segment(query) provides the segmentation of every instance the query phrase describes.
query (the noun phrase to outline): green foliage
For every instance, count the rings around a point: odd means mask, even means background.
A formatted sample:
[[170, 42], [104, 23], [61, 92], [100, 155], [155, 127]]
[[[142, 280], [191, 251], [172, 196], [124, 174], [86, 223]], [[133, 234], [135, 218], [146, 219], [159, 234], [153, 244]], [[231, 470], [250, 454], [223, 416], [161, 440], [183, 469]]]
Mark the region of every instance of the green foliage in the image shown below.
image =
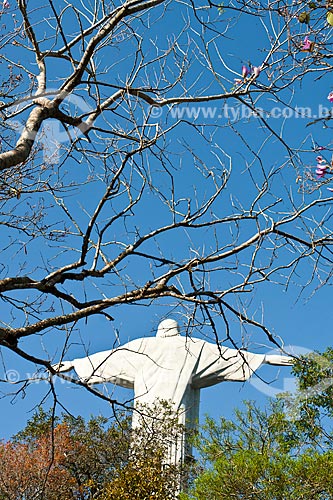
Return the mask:
[[13, 441], [18, 442], [30, 443], [49, 432], [59, 423], [59, 418], [53, 415], [52, 408], [47, 413], [42, 406], [39, 406], [36, 412], [28, 422], [26, 426], [23, 430], [19, 432], [13, 437]]
[[164, 500], [175, 500], [176, 483], [179, 473], [177, 467], [169, 466], [163, 466], [163, 454], [161, 451], [154, 454], [147, 454], [147, 450], [143, 448], [136, 448], [126, 466], [119, 470], [117, 477], [106, 486], [100, 497], [101, 500], [141, 500], [145, 499]]
[[333, 372], [333, 349], [329, 348], [324, 354], [316, 353], [302, 357], [295, 363], [293, 370], [298, 380], [299, 389], [297, 395], [286, 394], [278, 400], [272, 401], [266, 410], [258, 409], [254, 403], [248, 402], [244, 411], [236, 410], [234, 422], [223, 418], [218, 423], [208, 418], [196, 444], [202, 460], [202, 470], [195, 481], [189, 493], [181, 495], [181, 500], [229, 500], [234, 499], [245, 500], [324, 500], [333, 499], [333, 474], [332, 430], [333, 402], [332, 396]]
[[73, 443], [74, 450], [68, 457], [68, 466], [80, 484], [89, 483], [94, 485], [93, 489], [97, 491], [101, 490], [106, 482], [112, 480], [117, 473], [117, 470], [127, 463], [129, 451], [129, 444], [131, 437], [130, 417], [120, 416], [118, 420], [111, 423], [105, 417], [96, 417], [92, 418], [86, 423], [83, 418], [75, 418], [67, 416], [62, 419], [68, 427]]
[[299, 429], [308, 440], [316, 441], [320, 441], [321, 445], [328, 449], [332, 447], [333, 441], [332, 427], [333, 409], [333, 349], [329, 348], [323, 353], [315, 352], [301, 358], [294, 364], [293, 371], [298, 380], [298, 392], [294, 395], [285, 395], [285, 405], [290, 417], [294, 418], [295, 422]]
[[251, 450], [237, 450], [230, 460], [224, 455], [214, 462], [212, 469], [207, 470], [198, 478], [193, 492], [188, 496], [183, 494], [181, 499], [212, 500], [229, 500], [233, 498], [241, 499], [274, 500], [324, 499], [333, 498], [333, 480], [331, 472], [333, 461], [333, 454], [305, 453], [296, 459], [286, 454], [279, 454], [270, 453], [266, 450], [262, 452]]

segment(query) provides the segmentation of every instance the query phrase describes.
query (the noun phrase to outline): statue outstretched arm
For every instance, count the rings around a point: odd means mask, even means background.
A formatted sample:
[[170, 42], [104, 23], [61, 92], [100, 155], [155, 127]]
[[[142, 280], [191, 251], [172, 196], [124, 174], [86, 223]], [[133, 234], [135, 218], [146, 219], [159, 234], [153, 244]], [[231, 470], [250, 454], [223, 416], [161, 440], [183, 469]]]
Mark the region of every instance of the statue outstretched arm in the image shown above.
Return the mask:
[[282, 355], [265, 355], [264, 362], [266, 364], [280, 366], [289, 366], [293, 365], [294, 359], [293, 357]]
[[215, 344], [204, 342], [204, 346], [202, 350], [198, 364], [192, 378], [192, 386], [195, 388], [202, 388], [217, 384], [225, 380], [236, 381], [247, 381], [255, 371], [264, 363], [265, 355], [252, 353], [245, 351], [221, 347], [220, 348]]
[[205, 342], [194, 374], [192, 378], [192, 386], [195, 388], [202, 388], [217, 384], [225, 380], [238, 381], [247, 381], [262, 364], [266, 364], [280, 366], [292, 366], [294, 358], [289, 356], [277, 355], [269, 355], [257, 354], [246, 351], [225, 348]]
[[119, 385], [126, 388], [133, 388], [136, 374], [142, 363], [144, 358], [144, 343], [135, 340], [116, 349], [96, 353], [83, 358], [75, 359], [71, 361], [63, 361], [52, 366], [58, 372], [65, 372], [74, 369], [81, 381], [89, 384], [93, 384], [109, 382]]
[[66, 372], [71, 370], [75, 367], [74, 366], [72, 361], [62, 361], [62, 362], [52, 365], [52, 368], [57, 372]]

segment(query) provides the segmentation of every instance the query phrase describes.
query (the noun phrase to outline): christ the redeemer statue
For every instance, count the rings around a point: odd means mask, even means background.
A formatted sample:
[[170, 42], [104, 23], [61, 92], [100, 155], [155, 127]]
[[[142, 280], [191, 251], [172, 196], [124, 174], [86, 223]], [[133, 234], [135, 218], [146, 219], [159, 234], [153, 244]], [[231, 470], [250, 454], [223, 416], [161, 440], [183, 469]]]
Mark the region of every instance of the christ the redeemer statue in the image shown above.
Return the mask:
[[[200, 389], [225, 381], [246, 381], [263, 363], [281, 366], [291, 365], [293, 358], [287, 356], [254, 354], [250, 352], [222, 347], [197, 338], [180, 337], [179, 326], [174, 319], [166, 319], [159, 324], [156, 336], [137, 339], [115, 349], [94, 354], [71, 361], [64, 361], [53, 367], [59, 372], [68, 371], [74, 368], [80, 380], [88, 384], [95, 384], [109, 382], [127, 388], [134, 389], [134, 400], [137, 407], [153, 405], [158, 400], [166, 400], [173, 404], [175, 411], [180, 412], [182, 422], [186, 428], [193, 428], [198, 418]], [[183, 461], [184, 455], [190, 451], [184, 437], [182, 446], [173, 447], [173, 456], [167, 460], [173, 463]], [[133, 427], [140, 425], [139, 420], [140, 416], [139, 412], [133, 412]]]

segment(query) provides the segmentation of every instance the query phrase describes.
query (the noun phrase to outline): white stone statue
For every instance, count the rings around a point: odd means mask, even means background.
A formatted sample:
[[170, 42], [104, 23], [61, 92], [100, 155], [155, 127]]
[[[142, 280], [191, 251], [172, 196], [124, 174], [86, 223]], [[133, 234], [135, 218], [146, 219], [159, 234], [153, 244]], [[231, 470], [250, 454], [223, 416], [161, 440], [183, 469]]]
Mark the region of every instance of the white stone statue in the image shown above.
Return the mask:
[[[225, 381], [246, 381], [263, 363], [281, 366], [292, 365], [293, 358], [287, 356], [254, 354], [249, 352], [224, 347], [199, 339], [180, 336], [179, 327], [174, 319], [166, 319], [159, 324], [156, 336], [137, 339], [115, 349], [101, 352], [71, 361], [64, 361], [53, 367], [57, 372], [65, 372], [74, 368], [80, 380], [88, 384], [94, 384], [110, 382], [126, 388], [134, 389], [134, 406], [151, 405], [158, 400], [165, 400], [173, 403], [175, 409], [181, 416], [181, 422], [188, 428], [193, 428], [198, 420], [200, 389]], [[167, 461], [174, 463], [184, 460], [184, 455], [191, 452], [184, 435], [183, 443], [174, 447]], [[133, 427], [140, 425], [140, 412], [133, 412]]]

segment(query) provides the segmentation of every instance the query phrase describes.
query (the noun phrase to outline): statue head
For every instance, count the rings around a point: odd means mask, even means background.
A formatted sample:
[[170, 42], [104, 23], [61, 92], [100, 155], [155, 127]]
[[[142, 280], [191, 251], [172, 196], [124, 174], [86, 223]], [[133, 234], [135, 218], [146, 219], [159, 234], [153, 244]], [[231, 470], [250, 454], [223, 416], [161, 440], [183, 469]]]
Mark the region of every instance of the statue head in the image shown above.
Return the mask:
[[179, 336], [180, 334], [179, 326], [177, 322], [178, 321], [176, 321], [172, 319], [164, 319], [159, 325], [157, 330], [156, 337], [160, 337], [162, 338], [175, 336]]

